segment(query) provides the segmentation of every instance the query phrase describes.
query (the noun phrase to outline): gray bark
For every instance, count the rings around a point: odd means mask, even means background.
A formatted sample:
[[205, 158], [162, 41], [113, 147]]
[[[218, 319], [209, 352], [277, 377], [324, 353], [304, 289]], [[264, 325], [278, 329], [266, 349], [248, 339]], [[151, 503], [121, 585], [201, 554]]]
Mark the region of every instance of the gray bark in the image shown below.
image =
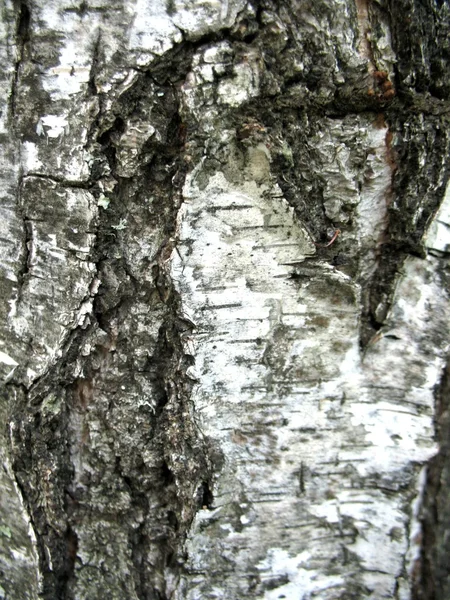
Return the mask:
[[448, 599], [449, 464], [449, 334], [448, 259], [450, 246], [449, 129], [450, 5], [443, 0], [215, 1], [184, 0], [86, 1], [3, 1], [1, 24], [1, 207], [0, 365], [2, 378], [0, 453], [0, 597], [11, 600], [180, 599]]

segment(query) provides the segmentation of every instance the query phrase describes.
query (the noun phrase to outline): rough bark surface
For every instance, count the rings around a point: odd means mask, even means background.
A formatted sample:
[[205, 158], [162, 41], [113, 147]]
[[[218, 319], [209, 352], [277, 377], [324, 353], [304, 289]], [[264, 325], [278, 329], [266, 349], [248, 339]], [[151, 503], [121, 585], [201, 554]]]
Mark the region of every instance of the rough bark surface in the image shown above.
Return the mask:
[[450, 5], [443, 0], [242, 0], [18, 1], [2, 0], [0, 42], [1, 63], [1, 327], [0, 366], [3, 379], [0, 442], [0, 597], [11, 600], [182, 599], [408, 599], [447, 600], [450, 593], [448, 563], [449, 503], [448, 392], [450, 205], [449, 171]]

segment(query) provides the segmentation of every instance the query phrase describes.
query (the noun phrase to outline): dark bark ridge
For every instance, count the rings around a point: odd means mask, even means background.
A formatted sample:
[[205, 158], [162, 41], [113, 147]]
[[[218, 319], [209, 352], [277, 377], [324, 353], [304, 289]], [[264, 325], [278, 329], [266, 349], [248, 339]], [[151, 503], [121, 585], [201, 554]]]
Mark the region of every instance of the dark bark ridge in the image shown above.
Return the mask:
[[413, 578], [413, 600], [443, 600], [449, 597], [450, 591], [450, 571], [448, 562], [449, 546], [448, 526], [450, 513], [450, 505], [448, 495], [448, 488], [450, 481], [450, 450], [449, 446], [450, 432], [450, 412], [449, 408], [450, 388], [448, 364], [442, 374], [441, 384], [436, 390], [436, 435], [439, 446], [439, 453], [428, 463], [427, 474], [427, 482], [420, 514], [423, 534], [421, 560]]
[[[43, 598], [74, 598], [73, 585], [78, 585], [77, 597], [93, 598], [88, 581], [95, 580], [102, 597], [117, 597], [118, 578], [122, 575], [107, 522], [120, 520], [134, 569], [129, 582], [138, 598], [168, 598], [166, 571], [176, 574], [182, 561], [181, 544], [198, 507], [212, 504], [212, 469], [220, 469], [220, 457], [198, 431], [189, 402], [190, 391], [196, 382], [185, 373], [194, 358], [186, 353], [183, 338], [191, 332], [194, 324], [184, 316], [166, 265], [175, 244], [177, 212], [181, 201], [180, 191], [186, 168], [182, 155], [184, 132], [181, 122], [176, 87], [190, 63], [193, 45], [187, 41], [143, 73], [106, 115], [100, 110], [90, 132], [90, 144], [96, 147], [91, 176], [84, 182], [67, 182], [44, 175], [27, 176], [22, 186], [22, 205], [44, 207], [42, 214], [23, 212], [27, 232], [29, 221], [45, 222], [54, 219], [55, 206], [44, 208], [48, 188], [82, 188], [108, 204], [93, 224], [96, 241], [91, 255], [95, 266], [90, 292], [94, 312], [69, 334], [60, 359], [28, 389], [13, 382], [9, 385], [14, 409], [12, 452], [15, 475], [26, 502], [37, 538], [43, 579]], [[150, 110], [155, 134], [147, 137], [135, 162], [117, 159], [126, 127], [146, 127]], [[91, 545], [104, 544], [105, 553], [112, 549], [110, 562], [102, 560], [103, 576], [95, 565], [85, 565], [77, 554], [79, 534], [92, 536]], [[90, 427], [100, 427], [112, 431], [108, 447], [95, 448]], [[153, 254], [143, 256], [132, 241], [149, 234]], [[80, 460], [89, 465], [103, 465], [96, 476], [87, 468], [75, 473], [74, 462]], [[20, 279], [27, 279], [29, 238]], [[103, 180], [116, 182], [104, 193]], [[124, 428], [120, 425], [124, 410], [134, 414], [123, 420]]]

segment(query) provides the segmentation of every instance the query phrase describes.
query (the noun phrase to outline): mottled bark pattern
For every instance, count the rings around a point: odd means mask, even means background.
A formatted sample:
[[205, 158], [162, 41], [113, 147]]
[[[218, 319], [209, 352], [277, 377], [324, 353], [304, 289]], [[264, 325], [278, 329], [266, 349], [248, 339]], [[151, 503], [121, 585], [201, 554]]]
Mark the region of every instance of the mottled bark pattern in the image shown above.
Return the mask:
[[449, 130], [450, 6], [441, 0], [259, 0], [142, 0], [84, 1], [3, 0], [0, 27], [1, 78], [0, 369], [2, 378], [0, 450], [0, 597], [15, 600], [183, 600], [251, 598], [445, 600], [448, 596], [448, 406], [448, 343], [449, 337], [448, 256], [450, 245]]

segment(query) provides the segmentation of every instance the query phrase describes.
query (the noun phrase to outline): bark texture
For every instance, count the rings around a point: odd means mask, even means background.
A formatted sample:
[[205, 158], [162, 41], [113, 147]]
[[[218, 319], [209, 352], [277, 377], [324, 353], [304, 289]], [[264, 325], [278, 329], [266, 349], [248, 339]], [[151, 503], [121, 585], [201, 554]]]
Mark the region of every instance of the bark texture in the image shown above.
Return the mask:
[[3, 1], [0, 39], [1, 77], [1, 322], [2, 428], [0, 432], [0, 597], [11, 600], [185, 600], [246, 598], [308, 600], [419, 599], [448, 600], [448, 396], [450, 204], [449, 169], [450, 5], [443, 0], [217, 0]]

